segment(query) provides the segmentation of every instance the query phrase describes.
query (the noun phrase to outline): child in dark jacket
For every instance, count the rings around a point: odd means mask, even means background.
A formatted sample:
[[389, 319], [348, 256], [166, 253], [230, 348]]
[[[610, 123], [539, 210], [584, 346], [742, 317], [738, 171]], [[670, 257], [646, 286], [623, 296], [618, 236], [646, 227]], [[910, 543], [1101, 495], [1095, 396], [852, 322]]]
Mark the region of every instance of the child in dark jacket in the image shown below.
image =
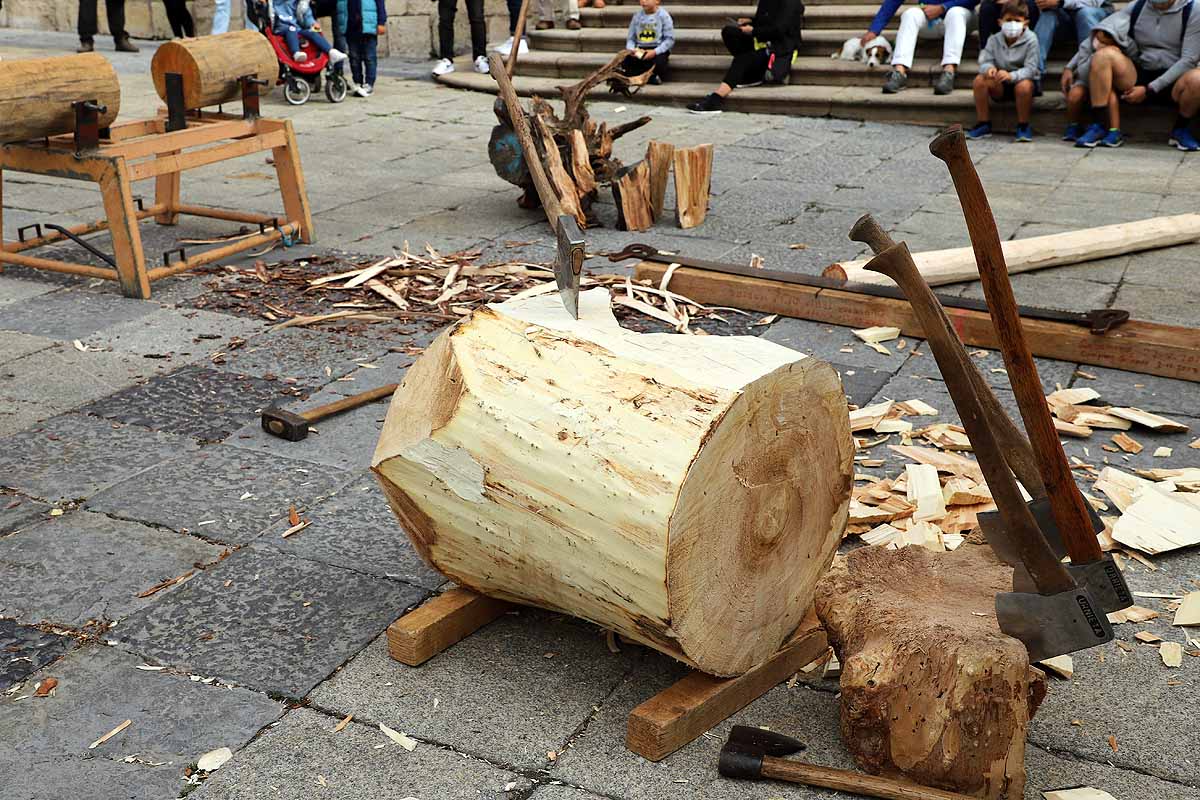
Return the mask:
[[386, 34], [387, 13], [385, 0], [337, 0], [336, 30], [346, 37], [352, 77], [355, 87], [355, 94], [366, 98], [372, 94], [377, 75], [377, 49], [378, 37]]
[[1031, 117], [1034, 95], [1040, 92], [1040, 51], [1037, 37], [1029, 28], [1029, 11], [1025, 0], [1006, 0], [1001, 14], [1001, 30], [989, 37], [979, 57], [979, 72], [975, 79], [973, 88], [978, 122], [966, 135], [971, 139], [983, 138], [991, 135], [990, 101], [1016, 100], [1018, 122], [1015, 139], [1018, 143], [1032, 141]]

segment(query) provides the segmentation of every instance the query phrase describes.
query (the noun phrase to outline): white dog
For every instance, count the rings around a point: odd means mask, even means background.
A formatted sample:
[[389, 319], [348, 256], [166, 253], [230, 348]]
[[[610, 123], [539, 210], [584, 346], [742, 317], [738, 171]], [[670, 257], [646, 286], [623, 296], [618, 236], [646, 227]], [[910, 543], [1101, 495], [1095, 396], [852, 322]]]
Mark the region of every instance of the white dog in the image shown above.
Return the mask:
[[892, 45], [882, 36], [878, 36], [863, 46], [858, 37], [853, 37], [845, 41], [840, 52], [831, 53], [831, 58], [850, 61], [858, 60], [864, 63], [869, 67], [875, 67], [885, 62], [892, 52]]

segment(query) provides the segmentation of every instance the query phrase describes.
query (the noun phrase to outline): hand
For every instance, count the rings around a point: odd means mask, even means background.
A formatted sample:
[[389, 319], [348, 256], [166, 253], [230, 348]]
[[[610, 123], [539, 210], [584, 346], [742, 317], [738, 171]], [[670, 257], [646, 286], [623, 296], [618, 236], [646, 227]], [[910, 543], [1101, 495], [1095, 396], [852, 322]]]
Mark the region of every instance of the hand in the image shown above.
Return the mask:
[[387, 28], [386, 25], [381, 24], [377, 26], [376, 32], [378, 36], [386, 36], [387, 32]]
[[878, 34], [877, 34], [869, 30], [859, 37], [859, 41], [861, 45], [865, 47], [869, 42], [877, 38]]
[[1063, 0], [1036, 0], [1036, 4], [1039, 9], [1043, 11], [1053, 9], [1059, 7]]
[[941, 17], [945, 6], [938, 4], [934, 5], [925, 5], [923, 9], [927, 20], [933, 21]]
[[995, 75], [995, 79], [1001, 82], [1006, 82], [1010, 81], [1012, 77], [1011, 73], [1005, 70], [997, 70]]
[[991, 67], [985, 72], [984, 77], [989, 80], [995, 80], [998, 72], [997, 67]]
[[1061, 80], [1061, 89], [1064, 94], [1068, 93], [1074, 81], [1073, 77], [1073, 73], [1071, 69], [1064, 69]]
[[315, 23], [311, 26], [311, 30], [317, 32], [321, 32], [322, 28], [319, 22], [313, 22]]
[[743, 24], [739, 26], [741, 31], [747, 34], [753, 34], [753, 29], [752, 25], [748, 24]]
[[749, 18], [742, 17], [737, 19], [737, 24], [738, 22], [739, 27], [746, 26], [750, 25], [753, 20]]
[[1140, 104], [1144, 102], [1148, 93], [1147, 87], [1143, 86], [1135, 86], [1122, 94], [1121, 98], [1127, 102], [1133, 104]]

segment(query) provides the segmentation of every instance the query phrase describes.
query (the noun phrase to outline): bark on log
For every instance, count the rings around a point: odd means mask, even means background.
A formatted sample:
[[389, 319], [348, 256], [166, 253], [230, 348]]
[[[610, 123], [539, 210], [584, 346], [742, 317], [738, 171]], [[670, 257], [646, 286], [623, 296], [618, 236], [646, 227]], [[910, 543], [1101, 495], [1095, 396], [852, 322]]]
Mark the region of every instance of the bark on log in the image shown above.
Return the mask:
[[998, 561], [988, 546], [966, 544], [951, 552], [936, 554], [917, 546], [895, 551], [873, 546], [854, 551], [834, 566], [816, 589], [816, 609], [841, 662], [841, 733], [859, 765], [867, 771], [984, 797], [1017, 800], [1023, 796], [1025, 736], [1029, 721], [1045, 693], [1044, 674], [1029, 667], [1025, 646], [1000, 632], [994, 610], [994, 594], [1012, 589], [1012, 569]]
[[664, 204], [665, 192], [670, 173], [675, 148], [672, 144], [651, 140], [648, 144], [645, 161], [649, 166], [650, 205], [652, 214], [655, 221], [661, 218]]
[[811, 608], [812, 588], [831, 560], [846, 522], [853, 448], [840, 381], [830, 365], [755, 337], [703, 337], [634, 333], [616, 325], [606, 290], [591, 290], [580, 296], [580, 321], [572, 320], [553, 293], [485, 308], [441, 335], [409, 370], [393, 401], [372, 463], [391, 505], [421, 556], [450, 579], [481, 594], [566, 612], [600, 624], [715, 675], [739, 675], [773, 655]]
[[[1188, 213], [1002, 242], [1006, 264], [1010, 274], [1091, 261], [1136, 252], [1200, 241], [1200, 213]], [[933, 286], [979, 279], [974, 252], [971, 247], [913, 253], [914, 260], [927, 283]], [[853, 282], [892, 285], [890, 278], [865, 269], [866, 259], [835, 263], [824, 270], [824, 276]]]
[[545, 155], [544, 161], [551, 186], [558, 199], [561, 213], [574, 216], [580, 227], [586, 227], [587, 222], [580, 204], [580, 194], [578, 186], [565, 168], [557, 142], [542, 117], [534, 117], [533, 121]]
[[586, 197], [596, 191], [596, 183], [593, 169], [590, 162], [590, 157], [584, 132], [575, 128], [571, 133], [570, 143], [571, 161], [571, 171], [579, 192], [580, 198]]
[[676, 194], [676, 218], [680, 228], [692, 228], [701, 224], [706, 216], [709, 199], [714, 147], [711, 143], [689, 148], [676, 148], [673, 155], [673, 163]]
[[617, 228], [621, 230], [634, 231], [644, 231], [652, 227], [654, 220], [650, 200], [649, 166], [644, 160], [625, 170], [612, 184], [614, 199], [618, 214]]
[[267, 95], [276, 81], [279, 69], [275, 53], [268, 41], [257, 31], [244, 30], [229, 33], [170, 41], [161, 45], [155, 53], [151, 65], [152, 78], [159, 98], [166, 102], [166, 73], [182, 74], [185, 107], [189, 109], [196, 109], [237, 100], [241, 95], [239, 79], [245, 76], [253, 76], [269, 83], [258, 91]]
[[58, 57], [5, 61], [0, 71], [0, 143], [16, 142], [71, 133], [75, 130], [75, 113], [72, 102], [94, 100], [108, 109], [100, 117], [100, 128], [111, 126], [119, 113], [121, 98], [120, 84], [114, 69], [108, 60], [99, 54], [93, 53]]

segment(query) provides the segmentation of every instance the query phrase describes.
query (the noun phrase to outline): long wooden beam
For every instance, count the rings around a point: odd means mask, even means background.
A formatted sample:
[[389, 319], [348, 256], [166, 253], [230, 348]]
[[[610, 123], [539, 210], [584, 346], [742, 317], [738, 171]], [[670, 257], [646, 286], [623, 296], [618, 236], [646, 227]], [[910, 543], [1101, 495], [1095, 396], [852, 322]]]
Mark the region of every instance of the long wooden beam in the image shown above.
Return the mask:
[[[906, 336], [925, 337], [908, 301], [849, 292], [679, 267], [673, 274], [668, 288], [700, 303], [748, 309], [857, 328], [879, 325], [899, 327]], [[1092, 335], [1087, 328], [1066, 323], [1024, 318], [1022, 324], [1033, 352], [1037, 356], [1192, 381], [1200, 382], [1200, 329], [1131, 320], [1103, 335]], [[996, 349], [998, 342], [989, 314], [974, 310], [949, 308], [945, 310], [965, 344]], [[635, 277], [659, 282], [669, 265], [643, 261], [636, 266]]]

